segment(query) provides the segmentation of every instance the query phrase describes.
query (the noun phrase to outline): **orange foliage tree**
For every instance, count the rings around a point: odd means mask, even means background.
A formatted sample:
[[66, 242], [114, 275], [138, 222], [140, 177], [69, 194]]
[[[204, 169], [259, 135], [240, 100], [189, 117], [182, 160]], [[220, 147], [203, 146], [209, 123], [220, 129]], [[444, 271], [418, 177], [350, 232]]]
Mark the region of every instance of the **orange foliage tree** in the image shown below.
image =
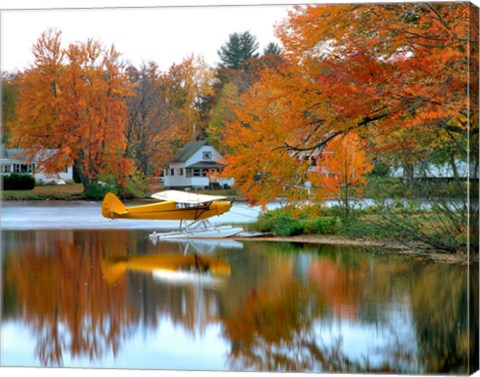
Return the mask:
[[373, 162], [368, 158], [364, 143], [359, 138], [355, 133], [349, 133], [333, 140], [322, 153], [321, 157], [317, 160], [319, 167], [318, 184], [329, 194], [336, 195], [339, 200], [341, 207], [344, 209], [347, 219], [351, 208], [350, 201], [355, 194], [360, 194], [361, 188], [366, 182], [366, 175], [373, 167]]
[[[469, 4], [451, 3], [439, 4], [379, 4], [296, 7], [278, 30], [290, 62], [300, 63], [303, 74], [312, 84], [305, 88], [307, 96], [318, 92], [317, 99], [323, 98], [322, 105], [327, 103], [331, 109], [326, 117], [325, 112], [317, 113], [328, 124], [336, 118], [349, 122], [342, 127], [336, 127], [336, 131], [347, 131], [352, 128], [362, 129], [367, 126], [384, 135], [398, 127], [415, 131], [424, 127], [436, 132], [437, 138], [442, 130], [445, 139], [464, 134], [469, 128], [468, 118], [470, 109], [467, 105], [470, 64], [474, 65], [475, 61], [464, 58], [476, 59], [474, 40], [470, 29], [475, 20], [473, 8]], [[311, 141], [318, 143], [325, 141], [333, 135], [326, 133]], [[478, 133], [478, 129], [469, 131]]]
[[291, 199], [297, 198], [301, 192], [297, 188], [304, 184], [308, 172], [309, 164], [299, 153], [287, 150], [281, 147], [285, 141], [295, 138], [291, 131], [298, 119], [299, 103], [284, 101], [280, 91], [265, 81], [260, 81], [252, 85], [251, 89], [241, 97], [238, 108], [234, 109], [235, 115], [234, 120], [222, 131], [226, 154], [226, 164], [225, 175], [235, 177], [235, 184], [252, 205], [256, 203], [263, 205], [282, 194]]
[[73, 163], [85, 190], [100, 178], [114, 177], [117, 183], [125, 184], [131, 169], [131, 161], [125, 157], [126, 142], [123, 130], [125, 126], [126, 112], [125, 98], [131, 95], [131, 89], [118, 53], [113, 46], [109, 49], [104, 48], [99, 42], [93, 40], [71, 44], [65, 49], [61, 47], [61, 33], [53, 30], [44, 32], [33, 47], [35, 63], [20, 76], [17, 120], [13, 131], [17, 144], [27, 148], [30, 158], [40, 153], [41, 161], [39, 168], [48, 173], [56, 173], [65, 169]]
[[[265, 69], [260, 76], [260, 81], [244, 94], [236, 111], [237, 119], [229, 123], [224, 139], [228, 145], [226, 158], [231, 176], [235, 177], [238, 186], [247, 197], [263, 200], [272, 199], [277, 192], [268, 189], [269, 184], [291, 185], [287, 177], [300, 182], [308, 175], [303, 164], [297, 163], [297, 170], [290, 165], [295, 158], [316, 153], [341, 135], [353, 132], [368, 138], [376, 156], [401, 158], [408, 154], [410, 164], [435, 154], [446, 162], [455, 164], [455, 159], [466, 160], [469, 152], [468, 135], [477, 140], [478, 124], [471, 120], [478, 116], [478, 108], [470, 104], [469, 95], [478, 91], [478, 83], [469, 84], [469, 74], [473, 66], [478, 66], [478, 47], [471, 31], [478, 20], [472, 6], [466, 3], [429, 3], [297, 6], [276, 31], [283, 45], [283, 63], [274, 69]], [[267, 193], [261, 190], [253, 190], [254, 177], [260, 175], [268, 179], [264, 181]], [[406, 142], [398, 149], [397, 138], [389, 137], [395, 130]]]

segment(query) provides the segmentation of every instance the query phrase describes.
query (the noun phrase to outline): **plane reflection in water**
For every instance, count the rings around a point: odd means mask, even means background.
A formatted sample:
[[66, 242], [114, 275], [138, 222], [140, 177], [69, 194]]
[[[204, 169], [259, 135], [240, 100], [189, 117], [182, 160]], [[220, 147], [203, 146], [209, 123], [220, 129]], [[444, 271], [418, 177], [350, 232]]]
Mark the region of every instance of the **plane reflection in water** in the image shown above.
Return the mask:
[[[191, 281], [202, 282], [219, 282], [216, 278], [229, 276], [231, 272], [231, 268], [230, 264], [219, 258], [209, 257], [197, 254], [182, 255], [180, 254], [162, 254], [158, 255], [149, 255], [115, 258], [105, 258], [102, 262], [102, 268], [106, 281], [112, 284], [118, 281], [123, 274], [128, 270], [137, 272], [152, 273], [154, 278], [164, 279], [172, 281], [185, 282]], [[200, 280], [201, 277], [208, 278]]]

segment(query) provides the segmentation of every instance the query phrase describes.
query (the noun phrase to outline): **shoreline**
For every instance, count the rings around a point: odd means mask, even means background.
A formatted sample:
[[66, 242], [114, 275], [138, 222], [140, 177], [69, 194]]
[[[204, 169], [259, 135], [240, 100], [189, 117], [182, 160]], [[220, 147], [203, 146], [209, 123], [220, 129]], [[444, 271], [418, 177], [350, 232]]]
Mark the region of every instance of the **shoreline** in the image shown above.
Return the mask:
[[[461, 264], [479, 264], [479, 254], [458, 253], [454, 254], [442, 252], [436, 252], [432, 250], [422, 250], [421, 245], [417, 248], [414, 246], [407, 246], [402, 243], [388, 240], [360, 238], [356, 239], [333, 235], [319, 235], [303, 235], [288, 237], [283, 237], [270, 235], [251, 237], [231, 237], [231, 239], [244, 242], [253, 241], [280, 242], [303, 243], [343, 246], [349, 246], [377, 253], [397, 255], [420, 258], [427, 261]], [[0, 198], [0, 207], [2, 203], [29, 202], [71, 202], [76, 201], [101, 202], [101, 199], [86, 199], [75, 195], [71, 195], [63, 198], [53, 197], [32, 199], [27, 197], [23, 198], [18, 197], [13, 199], [9, 198]], [[125, 202], [150, 202], [154, 199], [148, 198], [127, 200]], [[239, 202], [239, 198], [234, 198]]]
[[239, 241], [255, 241], [278, 242], [305, 243], [322, 245], [345, 246], [349, 246], [369, 251], [381, 252], [382, 254], [403, 255], [409, 257], [422, 259], [428, 261], [467, 265], [468, 264], [479, 264], [479, 254], [460, 253], [454, 254], [421, 250], [410, 247], [398, 242], [387, 241], [368, 239], [351, 239], [338, 236], [322, 235], [299, 235], [301, 236], [283, 237], [276, 236], [254, 237], [232, 237], [232, 239]]
[[[80, 195], [74, 195], [64, 196], [60, 194], [58, 195], [34, 195], [34, 197], [28, 196], [8, 196], [10, 195], [0, 197], [0, 203], [5, 202], [25, 202], [29, 201], [33, 202], [37, 202], [62, 201], [68, 202], [77, 201], [91, 201], [102, 202], [104, 198], [93, 198], [83, 197]], [[127, 203], [134, 202], [154, 202], [159, 201], [150, 197], [146, 197], [142, 198], [138, 198], [128, 199], [120, 198], [123, 202]], [[236, 202], [248, 202], [243, 197], [237, 196], [225, 196], [227, 201], [233, 200]]]

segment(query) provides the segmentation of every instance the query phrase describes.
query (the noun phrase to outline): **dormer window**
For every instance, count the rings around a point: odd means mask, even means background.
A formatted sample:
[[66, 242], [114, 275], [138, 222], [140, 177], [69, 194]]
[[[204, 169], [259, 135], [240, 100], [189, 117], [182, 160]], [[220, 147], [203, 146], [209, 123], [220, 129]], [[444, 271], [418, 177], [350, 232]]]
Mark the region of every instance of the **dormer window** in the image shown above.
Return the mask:
[[212, 158], [212, 152], [210, 151], [205, 151], [207, 152], [203, 152], [203, 160], [211, 160]]

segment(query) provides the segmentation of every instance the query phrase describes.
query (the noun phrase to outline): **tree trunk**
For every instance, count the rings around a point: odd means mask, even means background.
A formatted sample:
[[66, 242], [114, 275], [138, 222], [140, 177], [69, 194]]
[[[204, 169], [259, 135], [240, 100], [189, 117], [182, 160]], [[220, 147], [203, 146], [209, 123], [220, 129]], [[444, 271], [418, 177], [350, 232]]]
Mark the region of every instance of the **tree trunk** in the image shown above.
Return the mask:
[[82, 185], [85, 193], [88, 189], [89, 189], [92, 183], [92, 180], [84, 174], [84, 170], [83, 165], [78, 161], [74, 161], [74, 165], [73, 169], [74, 173], [74, 178], [75, 182], [83, 184]]
[[405, 186], [410, 188], [411, 187], [413, 186], [414, 174], [414, 165], [409, 163], [404, 163], [403, 166], [403, 171], [404, 169], [403, 176]]

